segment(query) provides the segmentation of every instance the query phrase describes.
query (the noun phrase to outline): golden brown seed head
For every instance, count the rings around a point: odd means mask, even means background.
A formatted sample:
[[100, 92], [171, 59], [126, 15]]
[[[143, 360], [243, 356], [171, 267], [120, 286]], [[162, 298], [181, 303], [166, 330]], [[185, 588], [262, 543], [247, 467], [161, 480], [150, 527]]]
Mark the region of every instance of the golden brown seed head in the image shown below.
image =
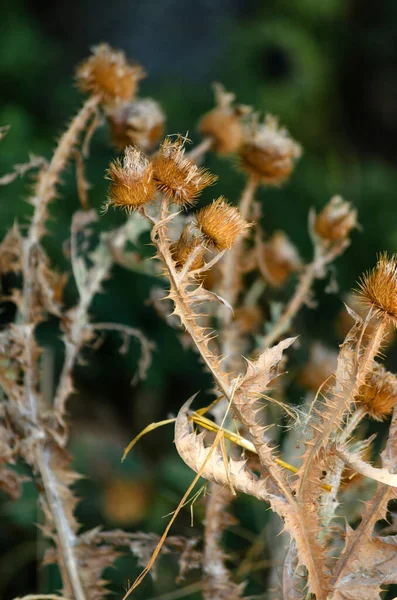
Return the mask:
[[249, 227], [249, 225], [242, 216], [239, 210], [235, 207], [228, 204], [222, 196], [210, 204], [201, 209], [195, 216], [195, 221], [203, 240], [203, 243], [209, 247], [220, 251], [230, 249], [234, 244], [240, 235], [244, 234]]
[[92, 55], [81, 63], [76, 70], [76, 78], [78, 87], [84, 92], [101, 96], [102, 102], [111, 104], [118, 101], [130, 101], [136, 93], [138, 82], [146, 75], [140, 65], [132, 65], [126, 59], [124, 52], [112, 49], [108, 44], [103, 43], [92, 48]]
[[240, 119], [239, 109], [232, 106], [236, 95], [231, 93], [227, 93], [222, 85], [218, 84], [214, 84], [214, 88], [216, 104], [215, 108], [203, 116], [199, 124], [199, 130], [202, 136], [212, 138], [214, 150], [220, 154], [229, 154], [237, 151], [243, 140], [243, 128]]
[[118, 150], [122, 150], [128, 145], [134, 145], [146, 152], [152, 149], [163, 136], [164, 130], [165, 116], [159, 104], [154, 100], [150, 98], [136, 100], [132, 102], [124, 102], [112, 107], [107, 112], [107, 117], [110, 125], [113, 143]]
[[111, 163], [107, 173], [107, 179], [112, 180], [109, 189], [107, 206], [112, 205], [126, 210], [130, 212], [146, 204], [152, 200], [156, 192], [152, 165], [145, 156], [139, 149], [129, 146], [125, 149], [123, 163], [118, 159]]
[[272, 285], [277, 286], [282, 286], [293, 272], [298, 271], [303, 265], [296, 248], [291, 242], [286, 234], [281, 231], [277, 231], [271, 237], [263, 246], [261, 259], [265, 274]]
[[198, 236], [191, 235], [191, 226], [185, 226], [179, 239], [171, 244], [170, 248], [172, 256], [176, 264], [176, 268], [179, 270], [183, 268], [192, 252], [197, 248], [201, 247], [191, 265], [191, 270], [198, 269], [203, 266], [205, 249], [201, 244], [203, 243]]
[[344, 200], [339, 196], [335, 196], [330, 201], [316, 217], [314, 225], [314, 229], [317, 235], [324, 240], [334, 242], [343, 240], [347, 238], [350, 232], [357, 224], [357, 210], [353, 209], [350, 203]]
[[290, 175], [294, 167], [296, 160], [301, 156], [302, 152], [301, 146], [291, 138], [287, 130], [283, 127], [279, 127], [277, 118], [267, 114], [264, 124], [253, 123], [252, 128], [247, 132], [245, 141], [239, 152], [241, 165], [244, 170], [258, 178], [260, 182], [264, 184], [277, 186], [283, 183]]
[[395, 375], [389, 372], [381, 365], [376, 363], [372, 371], [367, 374], [364, 384], [360, 386], [358, 394], [355, 398], [355, 401], [364, 407], [369, 416], [376, 420], [381, 421], [385, 419], [392, 412], [394, 405], [397, 400], [397, 379]]
[[363, 276], [359, 283], [358, 296], [362, 303], [379, 311], [380, 315], [389, 319], [395, 326], [397, 323], [397, 255], [390, 257], [385, 253], [380, 256], [376, 266], [370, 271]]
[[[344, 339], [354, 324], [354, 320], [344, 305], [337, 318], [337, 332], [340, 339]], [[368, 305], [363, 305], [362, 301], [356, 293], [350, 292], [343, 302], [363, 319], [364, 321], [368, 313]], [[389, 322], [387, 329], [383, 338], [382, 345], [384, 347], [391, 344], [395, 337], [395, 330], [393, 323]], [[377, 327], [378, 324], [376, 319], [372, 319], [367, 323], [365, 333], [370, 337]]]
[[185, 139], [179, 136], [174, 142], [170, 138], [166, 138], [162, 144], [159, 151], [153, 160], [154, 175], [157, 187], [167, 198], [182, 207], [192, 205], [194, 201], [201, 193], [204, 188], [212, 184], [217, 180], [216, 176], [211, 174], [207, 169], [200, 168], [185, 156], [185, 150], [184, 145]]

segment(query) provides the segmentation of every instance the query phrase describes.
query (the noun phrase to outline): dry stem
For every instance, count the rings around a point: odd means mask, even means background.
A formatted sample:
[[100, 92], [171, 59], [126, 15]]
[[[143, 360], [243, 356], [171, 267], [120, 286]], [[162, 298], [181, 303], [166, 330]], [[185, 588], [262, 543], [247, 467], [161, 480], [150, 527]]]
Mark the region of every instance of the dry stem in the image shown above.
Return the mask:
[[268, 334], [263, 338], [263, 347], [267, 348], [273, 345], [288, 329], [293, 319], [307, 300], [309, 296], [311, 287], [315, 279], [324, 276], [324, 268], [345, 250], [348, 242], [332, 247], [328, 252], [317, 252], [313, 262], [307, 265], [293, 296], [285, 308], [281, 316]]

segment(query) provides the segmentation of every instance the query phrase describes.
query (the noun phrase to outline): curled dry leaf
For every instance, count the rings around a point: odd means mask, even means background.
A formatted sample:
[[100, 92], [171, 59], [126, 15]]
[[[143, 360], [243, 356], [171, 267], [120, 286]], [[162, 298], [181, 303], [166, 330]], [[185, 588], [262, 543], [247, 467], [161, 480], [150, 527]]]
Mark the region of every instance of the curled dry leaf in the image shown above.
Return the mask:
[[[235, 490], [239, 491], [263, 500], [269, 500], [269, 494], [266, 481], [258, 478], [248, 470], [246, 460], [235, 460], [230, 458], [228, 466], [225, 463], [221, 452], [217, 447], [210, 457], [201, 474], [206, 479], [227, 487], [230, 482]], [[191, 398], [183, 405], [178, 414], [175, 426], [175, 445], [180, 456], [191, 469], [197, 473], [205, 462], [210, 452], [210, 447], [204, 447], [204, 434], [196, 434], [193, 430], [192, 423], [189, 419], [189, 408], [194, 398]]]

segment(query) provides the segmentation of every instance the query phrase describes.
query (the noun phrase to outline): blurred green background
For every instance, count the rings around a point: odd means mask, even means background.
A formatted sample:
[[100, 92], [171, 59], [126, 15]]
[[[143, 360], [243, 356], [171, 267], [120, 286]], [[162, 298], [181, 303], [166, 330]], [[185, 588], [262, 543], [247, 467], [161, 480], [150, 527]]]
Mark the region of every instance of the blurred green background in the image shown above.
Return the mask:
[[[393, 0], [373, 2], [346, 0], [167, 0], [128, 1], [82, 0], [63, 2], [3, 0], [0, 9], [0, 125], [12, 126], [0, 149], [0, 176], [10, 171], [14, 164], [28, 161], [29, 152], [49, 157], [58, 135], [82, 101], [72, 82], [74, 65], [87, 55], [90, 46], [103, 40], [126, 51], [128, 56], [142, 63], [149, 75], [141, 84], [140, 95], [159, 99], [167, 115], [167, 133], [186, 132], [197, 142], [196, 124], [200, 116], [213, 106], [211, 84], [215, 79], [237, 94], [238, 101], [277, 115], [304, 147], [304, 154], [290, 182], [280, 190], [260, 190], [266, 233], [283, 227], [307, 260], [311, 251], [307, 230], [308, 209], [322, 207], [333, 194], [340, 194], [357, 206], [361, 228], [353, 233], [353, 245], [336, 264], [340, 294], [324, 295], [324, 282], [317, 286], [319, 305], [314, 311], [303, 310], [296, 325], [304, 343], [319, 337], [336, 347], [335, 319], [344, 293], [352, 288], [362, 272], [374, 264], [377, 251], [397, 251], [396, 195], [397, 183], [397, 3]], [[146, 302], [152, 286], [160, 282], [115, 267], [102, 295], [97, 297], [91, 312], [94, 320], [120, 322], [139, 327], [157, 346], [147, 380], [131, 387], [139, 350], [134, 341], [127, 356], [119, 355], [120, 340], [109, 333], [99, 349], [84, 351], [85, 364], [76, 367], [76, 395], [69, 402], [72, 425], [71, 447], [76, 469], [87, 477], [77, 486], [82, 499], [77, 512], [85, 530], [100, 524], [107, 528], [117, 527], [161, 533], [167, 521], [162, 517], [173, 510], [193, 477], [174, 451], [171, 427], [147, 436], [124, 464], [120, 464], [121, 449], [145, 426], [174, 412], [192, 394], [200, 390], [204, 400], [211, 383], [192, 352], [183, 350], [177, 337]], [[48, 593], [60, 586], [56, 568], [40, 568], [40, 557], [46, 545], [37, 527], [41, 519], [34, 485], [26, 483], [23, 498], [13, 504], [0, 497], [0, 599], [36, 592]], [[74, 170], [71, 165], [65, 174], [58, 201], [52, 207], [46, 246], [55, 265], [68, 269], [60, 241], [67, 239], [71, 216], [78, 207]], [[240, 498], [233, 509], [240, 522], [227, 534], [232, 566], [237, 564], [268, 518], [266, 508], [247, 498]], [[105, 126], [96, 133], [87, 167], [90, 204], [99, 210], [106, 197], [105, 169], [114, 154]], [[26, 224], [31, 208], [26, 202], [32, 183], [30, 177], [1, 188], [0, 237], [17, 220]], [[205, 164], [221, 177], [217, 187], [202, 196], [207, 201], [214, 192], [237, 202], [244, 180], [231, 160], [210, 156]], [[177, 567], [173, 556], [161, 559], [157, 581], [146, 581], [135, 598], [172, 598]], [[63, 357], [55, 321], [42, 327], [41, 334], [51, 377], [56, 378]], [[130, 554], [116, 562], [117, 569], [107, 574], [118, 597], [140, 570]], [[179, 518], [173, 532], [199, 536], [203, 507], [197, 502], [195, 524], [191, 530], [189, 508]], [[259, 594], [263, 590], [267, 571], [255, 571], [246, 592]], [[111, 211], [99, 224], [104, 229], [123, 222], [124, 216]], [[195, 571], [178, 587], [190, 586], [191, 598], [200, 598], [200, 592], [192, 593], [199, 574]], [[297, 403], [304, 393], [295, 385], [290, 400]], [[390, 367], [396, 369], [396, 350], [391, 348], [388, 357]], [[67, 301], [72, 305], [76, 294], [72, 285], [67, 288]], [[13, 311], [6, 304], [0, 317], [5, 323]], [[294, 286], [290, 286], [277, 299], [287, 298]]]

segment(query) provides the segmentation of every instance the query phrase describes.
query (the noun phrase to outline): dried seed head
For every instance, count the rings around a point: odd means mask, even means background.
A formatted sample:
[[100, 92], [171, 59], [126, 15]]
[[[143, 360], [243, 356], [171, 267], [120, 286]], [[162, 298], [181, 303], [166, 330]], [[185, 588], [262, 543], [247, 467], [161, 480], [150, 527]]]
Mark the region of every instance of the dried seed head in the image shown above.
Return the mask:
[[287, 235], [281, 231], [276, 231], [271, 237], [263, 246], [261, 254], [261, 265], [268, 280], [273, 286], [282, 286], [293, 272], [297, 271], [301, 268], [302, 263], [296, 248], [290, 241]]
[[395, 325], [397, 325], [397, 255], [390, 257], [385, 253], [379, 256], [377, 264], [374, 268], [363, 276], [359, 283], [358, 296], [362, 303], [370, 307], [377, 309], [382, 316], [387, 318]]
[[299, 383], [303, 386], [315, 392], [327, 381], [326, 388], [332, 387], [334, 380], [334, 373], [337, 363], [338, 353], [333, 350], [326, 347], [319, 342], [314, 342], [311, 346], [309, 355], [309, 359], [302, 372], [299, 378]]
[[184, 228], [179, 239], [171, 244], [170, 248], [172, 256], [176, 264], [176, 268], [179, 270], [183, 268], [192, 252], [197, 248], [201, 247], [191, 265], [191, 270], [198, 269], [203, 266], [205, 249], [201, 244], [203, 243], [198, 236], [191, 235], [191, 229], [190, 225], [184, 226]]
[[245, 334], [258, 332], [260, 328], [264, 321], [263, 315], [261, 310], [256, 304], [251, 306], [243, 306], [235, 310], [234, 315], [234, 321], [237, 325], [241, 333]]
[[125, 150], [122, 164], [118, 159], [111, 163], [107, 173], [107, 179], [111, 179], [111, 184], [109, 188], [109, 194], [107, 206], [112, 205], [122, 208], [130, 212], [146, 204], [152, 200], [156, 192], [153, 174], [153, 169], [151, 164], [142, 152], [136, 148], [128, 146]]
[[279, 127], [277, 118], [267, 114], [264, 124], [259, 124], [254, 121], [249, 131], [247, 132], [245, 141], [239, 152], [242, 168], [259, 179], [264, 184], [277, 186], [284, 182], [290, 175], [292, 171], [296, 160], [301, 156], [302, 152], [301, 146], [291, 138], [287, 130], [283, 127]]
[[365, 407], [366, 411], [370, 417], [376, 420], [381, 421], [385, 419], [392, 412], [394, 405], [397, 400], [397, 379], [395, 375], [389, 372], [381, 365], [376, 363], [372, 371], [367, 374], [364, 384], [360, 386], [358, 394], [355, 398], [356, 402]]
[[216, 106], [213, 110], [204, 115], [199, 124], [199, 130], [202, 136], [212, 138], [214, 150], [220, 154], [229, 154], [237, 151], [243, 140], [243, 128], [240, 120], [241, 112], [239, 107], [233, 107], [232, 105], [235, 99], [235, 95], [231, 93], [227, 93], [221, 84], [217, 83], [212, 87], [214, 87]]
[[314, 229], [317, 235], [324, 240], [334, 242], [343, 240], [347, 238], [350, 232], [357, 224], [357, 210], [353, 209], [350, 203], [344, 200], [339, 196], [335, 196], [330, 201], [316, 217], [314, 225]]
[[185, 139], [180, 136], [174, 141], [167, 137], [162, 144], [158, 153], [153, 160], [154, 175], [157, 187], [168, 199], [173, 201], [180, 206], [188, 206], [193, 204], [204, 188], [212, 184], [217, 180], [216, 176], [211, 174], [207, 169], [200, 168], [184, 155], [185, 151], [184, 145]]
[[228, 204], [222, 196], [210, 204], [201, 209], [195, 216], [195, 222], [201, 234], [204, 244], [211, 248], [221, 251], [232, 247], [239, 236], [243, 234], [249, 228], [249, 224], [245, 220], [237, 208]]
[[[342, 307], [337, 319], [337, 329], [338, 335], [343, 341], [354, 324], [354, 320], [344, 306]], [[364, 305], [358, 295], [351, 292], [347, 296], [343, 302], [356, 313], [365, 321], [368, 311], [368, 306]], [[382, 344], [384, 346], [390, 345], [395, 336], [395, 330], [392, 323], [388, 323], [388, 326]], [[377, 323], [374, 318], [367, 323], [366, 330], [366, 335], [371, 336], [373, 331], [377, 328]]]
[[100, 95], [104, 103], [112, 103], [116, 101], [130, 101], [136, 93], [138, 82], [146, 75], [140, 65], [132, 65], [126, 59], [124, 52], [112, 49], [108, 44], [103, 43], [92, 48], [92, 55], [81, 63], [76, 70], [76, 78], [78, 87], [85, 92], [96, 95]]
[[124, 102], [112, 107], [107, 112], [107, 117], [110, 125], [113, 143], [118, 150], [122, 150], [128, 145], [134, 145], [147, 152], [153, 148], [163, 135], [164, 131], [165, 116], [159, 104], [153, 99], [147, 98], [138, 100], [131, 102]]

